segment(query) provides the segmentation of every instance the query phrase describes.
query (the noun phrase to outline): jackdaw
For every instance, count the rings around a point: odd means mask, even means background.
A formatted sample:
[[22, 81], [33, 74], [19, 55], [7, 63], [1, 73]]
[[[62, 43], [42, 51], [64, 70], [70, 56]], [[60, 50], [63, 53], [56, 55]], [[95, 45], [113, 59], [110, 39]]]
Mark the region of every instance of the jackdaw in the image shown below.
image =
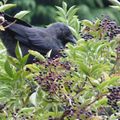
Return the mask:
[[[2, 40], [2, 41], [6, 48], [10, 56], [16, 57], [15, 53], [15, 49], [17, 41], [19, 41], [20, 46], [22, 50], [22, 54], [25, 55], [27, 54], [29, 49], [32, 50], [37, 51], [43, 55], [45, 55], [51, 50], [52, 50], [51, 55], [51, 57], [55, 57], [55, 55], [59, 54], [60, 49], [64, 49], [66, 44], [69, 42], [75, 44], [76, 42], [76, 40], [72, 34], [68, 26], [62, 23], [54, 23], [48, 27], [46, 28], [41, 28], [35, 27], [21, 20], [8, 15], [4, 13], [0, 13], [0, 18], [2, 18], [0, 21], [0, 25], [1, 23], [4, 28], [5, 26], [5, 31], [0, 31], [0, 36]], [[34, 57], [32, 56], [30, 56], [27, 63], [32, 63]]]

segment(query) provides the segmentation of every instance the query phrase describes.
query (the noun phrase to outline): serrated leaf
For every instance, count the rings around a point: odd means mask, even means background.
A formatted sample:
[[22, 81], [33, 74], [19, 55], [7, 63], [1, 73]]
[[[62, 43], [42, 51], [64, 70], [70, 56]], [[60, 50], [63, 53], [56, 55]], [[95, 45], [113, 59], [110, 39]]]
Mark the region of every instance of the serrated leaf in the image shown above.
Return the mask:
[[86, 26], [91, 27], [93, 27], [93, 23], [91, 21], [87, 20], [82, 20], [82, 22], [81, 23]]
[[27, 55], [23, 56], [20, 62], [23, 64], [21, 65], [25, 65], [27, 62], [29, 55], [28, 53]]
[[68, 11], [67, 12], [67, 16], [72, 16], [78, 11], [75, 11], [79, 8], [75, 8], [75, 4], [74, 6], [70, 7]]
[[13, 77], [13, 72], [9, 62], [7, 60], [4, 65], [5, 70], [7, 74], [11, 77]]
[[105, 44], [100, 44], [97, 48], [95, 52], [97, 54], [100, 52], [102, 52], [102, 49], [107, 45]]
[[95, 22], [95, 27], [99, 27], [100, 21], [101, 23], [100, 19], [97, 19]]
[[67, 14], [69, 22], [72, 20], [74, 15], [75, 15], [78, 10], [79, 9], [74, 7], [76, 6], [72, 6], [68, 11]]
[[31, 50], [27, 51], [32, 55], [39, 59], [40, 60], [45, 60], [44, 56], [39, 53], [39, 52]]
[[17, 57], [20, 61], [22, 58], [22, 51], [20, 47], [19, 43], [18, 41], [16, 47], [15, 52]]
[[57, 19], [60, 18], [60, 19], [64, 19], [65, 16], [63, 15], [64, 14], [59, 11], [56, 12], [58, 16]]
[[65, 13], [64, 9], [58, 6], [56, 6], [56, 7], [62, 15], [61, 17], [65, 17], [66, 13]]
[[6, 4], [1, 6], [0, 7], [0, 12], [3, 12], [11, 8], [16, 7], [16, 4]]
[[79, 66], [80, 66], [79, 69], [85, 74], [89, 76], [90, 73], [90, 69], [86, 66], [88, 65], [86, 65], [82, 62], [78, 62]]
[[115, 85], [113, 84], [118, 82], [116, 81], [120, 78], [118, 77], [114, 77], [112, 78], [101, 83], [101, 84], [97, 86], [97, 89], [102, 90], [106, 87], [108, 87], [110, 85]]
[[22, 18], [29, 13], [31, 12], [29, 11], [21, 11], [14, 16], [14, 17], [20, 19]]
[[107, 105], [107, 103], [108, 99], [105, 97], [97, 101], [95, 105], [97, 108], [100, 107], [102, 106], [100, 105]]
[[62, 2], [62, 6], [65, 12], [67, 12], [67, 3], [66, 2]]
[[69, 26], [70, 29], [74, 36], [77, 38], [77, 33], [75, 29], [73, 27]]
[[10, 56], [7, 56], [7, 58], [10, 63], [11, 64], [15, 66], [17, 65], [15, 64], [19, 64], [19, 61], [17, 59]]
[[80, 22], [76, 17], [75, 24], [75, 28], [78, 33], [79, 36], [80, 26]]
[[62, 17], [57, 17], [57, 21], [65, 23], [67, 23], [66, 19], [65, 19]]
[[99, 71], [97, 70], [104, 66], [100, 65], [102, 64], [97, 64], [93, 65], [91, 70], [91, 74], [94, 74]]
[[11, 77], [5, 74], [6, 75], [0, 75], [0, 81], [1, 81], [5, 82], [5, 80], [7, 84], [7, 82], [11, 82], [11, 80], [13, 80]]

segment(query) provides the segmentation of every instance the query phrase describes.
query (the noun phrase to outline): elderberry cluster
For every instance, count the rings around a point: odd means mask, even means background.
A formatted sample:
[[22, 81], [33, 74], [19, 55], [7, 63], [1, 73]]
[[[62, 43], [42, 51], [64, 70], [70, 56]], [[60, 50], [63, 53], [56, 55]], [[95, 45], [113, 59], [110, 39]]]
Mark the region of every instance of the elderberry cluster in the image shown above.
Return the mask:
[[110, 40], [112, 40], [114, 36], [117, 36], [115, 35], [120, 34], [120, 26], [118, 26], [116, 22], [112, 20], [107, 16], [105, 17], [101, 20], [100, 27], [101, 30], [102, 28], [103, 33], [106, 33], [106, 36], [109, 37]]
[[75, 119], [82, 120], [92, 118], [90, 117], [95, 116], [93, 112], [86, 110], [82, 109], [78, 108], [80, 109], [76, 108], [78, 109], [71, 107], [73, 106], [66, 106], [65, 108], [64, 106], [64, 111], [60, 118], [55, 118], [51, 116], [49, 116], [48, 120], [60, 120], [58, 119], [63, 120], [66, 118], [67, 118], [67, 120]]
[[94, 38], [91, 34], [81, 34], [82, 38], [86, 41]]
[[[37, 82], [41, 87], [44, 91], [49, 91], [47, 92], [51, 93], [55, 94], [62, 89], [66, 89], [70, 91], [72, 87], [71, 88], [73, 81], [69, 79], [72, 78], [72, 72], [73, 74], [76, 70], [69, 61], [63, 61], [62, 62], [61, 57], [57, 56], [57, 57], [52, 59], [48, 59], [45, 61], [38, 61], [36, 64], [42, 68], [41, 71], [40, 70], [38, 77], [37, 75], [35, 79]], [[58, 96], [59, 95], [61, 96], [60, 92], [59, 92]]]
[[107, 95], [108, 101], [108, 105], [109, 105], [117, 112], [119, 112], [120, 111], [120, 107], [119, 107], [118, 103], [120, 100], [120, 87], [111, 87], [113, 88], [108, 88], [109, 92], [109, 95]]
[[23, 115], [19, 116], [18, 113], [12, 113], [12, 118], [15, 120], [19, 119], [20, 120], [33, 120], [33, 116], [31, 115], [32, 116], [28, 115], [30, 116]]
[[[14, 110], [11, 108], [11, 106], [9, 106], [9, 104], [6, 103], [5, 104], [2, 104], [0, 103], [0, 113], [3, 113], [5, 111], [6, 112], [6, 117], [7, 117], [7, 115], [11, 115], [11, 119], [14, 119], [14, 120], [33, 120], [34, 119], [34, 115], [32, 114], [31, 113], [29, 115], [25, 114], [21, 111], [21, 109], [18, 108], [14, 108]], [[9, 106], [9, 107], [8, 107]]]
[[102, 39], [112, 40], [116, 35], [120, 34], [120, 26], [118, 26], [116, 22], [112, 20], [107, 16], [103, 17], [97, 25], [96, 22], [97, 21], [92, 22], [93, 25], [89, 26], [85, 26], [82, 28], [84, 28], [81, 33], [81, 37], [85, 40], [86, 40], [86, 41], [94, 38], [97, 39], [101, 40]]

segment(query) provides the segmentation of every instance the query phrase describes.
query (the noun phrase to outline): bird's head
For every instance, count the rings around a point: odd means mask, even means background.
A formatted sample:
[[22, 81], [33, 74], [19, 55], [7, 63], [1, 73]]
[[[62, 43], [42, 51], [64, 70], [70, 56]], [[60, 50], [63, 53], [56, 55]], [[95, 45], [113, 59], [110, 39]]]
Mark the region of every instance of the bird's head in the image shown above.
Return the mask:
[[75, 44], [76, 44], [76, 40], [69, 28], [68, 26], [62, 23], [55, 23], [50, 26], [51, 32], [53, 31], [56, 35], [59, 40], [61, 40], [61, 41], [64, 45], [69, 42]]

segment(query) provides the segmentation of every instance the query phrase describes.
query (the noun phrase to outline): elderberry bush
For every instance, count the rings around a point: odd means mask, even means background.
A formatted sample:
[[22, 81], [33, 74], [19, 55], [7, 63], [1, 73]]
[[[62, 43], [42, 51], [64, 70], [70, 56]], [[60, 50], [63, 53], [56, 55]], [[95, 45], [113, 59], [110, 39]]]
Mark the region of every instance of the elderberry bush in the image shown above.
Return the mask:
[[[120, 63], [119, 61], [120, 57], [120, 41], [119, 30], [120, 28], [115, 21], [112, 20], [108, 17], [104, 17], [93, 22], [86, 20], [80, 21], [75, 14], [78, 10], [74, 6], [67, 10], [67, 4], [63, 2], [63, 8], [57, 7], [59, 13], [58, 17], [59, 17], [61, 21], [68, 25], [78, 40], [76, 45], [67, 44], [67, 50], [65, 47], [65, 54], [63, 53], [59, 54], [62, 56], [57, 56], [51, 59], [49, 58], [45, 58], [39, 53], [35, 51], [29, 51], [29, 53], [39, 59], [32, 64], [25, 64], [29, 55], [23, 56], [19, 45], [18, 43], [15, 51], [17, 58], [11, 58], [9, 55], [4, 66], [4, 70], [0, 71], [0, 119], [2, 120], [6, 119], [13, 120], [74, 120], [119, 120], [119, 100], [120, 102], [119, 93], [119, 87], [115, 87], [109, 88], [111, 86], [120, 86], [120, 67], [119, 69]], [[82, 36], [87, 41], [87, 42], [80, 38]], [[80, 28], [81, 30], [81, 36], [79, 34]], [[49, 56], [50, 52], [46, 55]], [[116, 35], [117, 37], [118, 40], [116, 40]], [[82, 27], [80, 23], [82, 23]]]
[[71, 62], [64, 59], [59, 56], [55, 56], [57, 57], [52, 59], [47, 59], [47, 61], [38, 61], [35, 63], [39, 69], [39, 66], [41, 69], [39, 73], [40, 74], [35, 77], [35, 80], [40, 87], [43, 91], [47, 92], [46, 98], [48, 102], [49, 101], [53, 102], [55, 101], [59, 103], [60, 105], [58, 108], [60, 113], [61, 111], [62, 113], [60, 117], [59, 115], [59, 118], [53, 116], [49, 116], [48, 120], [58, 120], [56, 119], [64, 120], [65, 118], [70, 119], [85, 119], [89, 118], [94, 115], [90, 109], [85, 109], [86, 105], [84, 107], [80, 107], [83, 105], [79, 102], [79, 97], [78, 95], [81, 90], [82, 92], [82, 88], [79, 88], [77, 81], [75, 83], [75, 80], [73, 76], [78, 72], [78, 70], [77, 66], [72, 64]]

